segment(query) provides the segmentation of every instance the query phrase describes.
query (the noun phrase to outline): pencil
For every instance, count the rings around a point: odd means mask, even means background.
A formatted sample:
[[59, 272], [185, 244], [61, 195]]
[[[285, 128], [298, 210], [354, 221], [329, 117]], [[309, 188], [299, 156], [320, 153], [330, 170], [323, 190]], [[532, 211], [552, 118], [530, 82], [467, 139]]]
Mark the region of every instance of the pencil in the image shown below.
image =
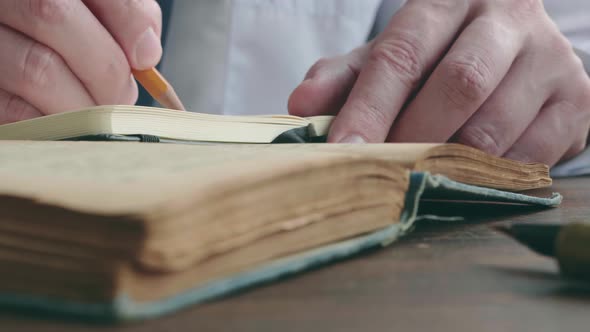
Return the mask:
[[571, 223], [566, 225], [560, 224], [524, 224], [502, 225], [493, 226], [495, 229], [517, 240], [539, 254], [555, 258], [557, 261], [561, 271], [566, 276], [581, 280], [590, 281], [590, 224], [584, 223]]
[[162, 76], [156, 68], [145, 70], [131, 70], [136, 79], [156, 101], [158, 101], [163, 107], [176, 110], [185, 110], [184, 106], [169, 82]]

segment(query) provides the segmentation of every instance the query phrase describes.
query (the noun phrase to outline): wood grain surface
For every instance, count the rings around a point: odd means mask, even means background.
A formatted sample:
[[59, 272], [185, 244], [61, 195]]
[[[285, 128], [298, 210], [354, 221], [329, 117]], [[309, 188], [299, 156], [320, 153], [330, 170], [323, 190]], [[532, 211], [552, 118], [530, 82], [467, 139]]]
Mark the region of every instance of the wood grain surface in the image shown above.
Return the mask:
[[[587, 331], [590, 317], [590, 287], [570, 282], [561, 278], [553, 261], [538, 256], [489, 228], [493, 222], [567, 222], [590, 219], [590, 178], [558, 180], [551, 190], [561, 193], [566, 197], [561, 208], [539, 211], [520, 207], [502, 208], [494, 207], [445, 205], [444, 210], [461, 209], [469, 214], [467, 220], [459, 222], [421, 222], [411, 235], [395, 245], [279, 282], [249, 290], [224, 299], [188, 309], [164, 318], [132, 325], [107, 326], [16, 312], [0, 312], [0, 332], [60, 331], [127, 331], [340, 331], [503, 331]], [[432, 202], [427, 208], [440, 210], [440, 206]]]

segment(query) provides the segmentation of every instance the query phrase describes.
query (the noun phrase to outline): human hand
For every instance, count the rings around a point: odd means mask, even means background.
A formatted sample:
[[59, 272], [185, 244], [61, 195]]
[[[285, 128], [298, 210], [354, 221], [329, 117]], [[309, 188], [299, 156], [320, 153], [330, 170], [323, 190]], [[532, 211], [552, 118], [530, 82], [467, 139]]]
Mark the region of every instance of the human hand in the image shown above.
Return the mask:
[[585, 148], [590, 124], [590, 79], [569, 43], [546, 13], [541, 0], [474, 0], [468, 1], [446, 0], [411, 0], [394, 16], [385, 31], [372, 42], [343, 56], [321, 60], [310, 69], [305, 80], [293, 93], [289, 101], [289, 113], [302, 116], [337, 114], [329, 136], [329, 142], [457, 142], [472, 146], [493, 154], [523, 161], [543, 162], [551, 165], [575, 155]]
[[101, 104], [134, 104], [137, 98], [137, 86], [131, 74], [130, 68], [145, 69], [155, 66], [161, 58], [162, 50], [160, 41], [161, 25], [161, 11], [155, 0], [2, 0], [0, 4], [0, 87], [0, 124]]

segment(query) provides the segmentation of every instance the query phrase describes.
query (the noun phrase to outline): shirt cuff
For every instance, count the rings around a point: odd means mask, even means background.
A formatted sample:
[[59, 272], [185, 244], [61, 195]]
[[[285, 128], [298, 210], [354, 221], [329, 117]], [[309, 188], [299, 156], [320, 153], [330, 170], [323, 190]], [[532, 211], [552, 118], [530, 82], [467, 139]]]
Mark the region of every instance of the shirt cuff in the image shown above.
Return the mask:
[[560, 164], [554, 167], [551, 172], [552, 177], [569, 177], [586, 175], [590, 175], [590, 149], [587, 147], [585, 151], [584, 151], [576, 157], [566, 162]]

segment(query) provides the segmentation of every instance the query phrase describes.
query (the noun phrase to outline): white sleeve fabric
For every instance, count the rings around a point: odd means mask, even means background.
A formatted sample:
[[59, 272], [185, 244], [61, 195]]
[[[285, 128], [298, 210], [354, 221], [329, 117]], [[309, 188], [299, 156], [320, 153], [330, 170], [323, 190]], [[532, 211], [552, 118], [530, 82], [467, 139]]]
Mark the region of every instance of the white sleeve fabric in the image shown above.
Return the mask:
[[374, 22], [381, 0], [193, 0], [174, 2], [162, 71], [172, 83], [188, 109], [197, 112], [238, 115], [246, 115], [287, 113], [287, 102], [290, 94], [303, 79], [308, 69], [320, 58], [334, 56], [346, 53], [366, 42]]

